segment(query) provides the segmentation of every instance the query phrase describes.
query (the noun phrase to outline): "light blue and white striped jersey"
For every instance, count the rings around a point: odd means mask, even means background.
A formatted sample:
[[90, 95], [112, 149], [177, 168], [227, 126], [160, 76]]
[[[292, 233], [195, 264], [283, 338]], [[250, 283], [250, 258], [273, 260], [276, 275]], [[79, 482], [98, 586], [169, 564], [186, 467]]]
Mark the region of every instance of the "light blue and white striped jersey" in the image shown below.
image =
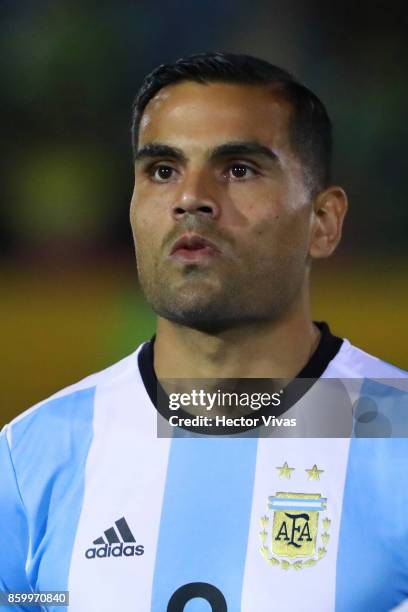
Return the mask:
[[[158, 413], [151, 398], [152, 376], [152, 344], [146, 343], [122, 361], [68, 388], [28, 410], [3, 429], [0, 439], [0, 591], [70, 591], [70, 612], [108, 612], [133, 610], [139, 612], [299, 612], [379, 612], [393, 609], [408, 597], [408, 440], [404, 438], [268, 438], [220, 436], [157, 438]], [[321, 378], [405, 378], [407, 374], [352, 346], [347, 340], [337, 342], [324, 328], [321, 342], [312, 360]], [[47, 610], [65, 609], [48, 605]]]

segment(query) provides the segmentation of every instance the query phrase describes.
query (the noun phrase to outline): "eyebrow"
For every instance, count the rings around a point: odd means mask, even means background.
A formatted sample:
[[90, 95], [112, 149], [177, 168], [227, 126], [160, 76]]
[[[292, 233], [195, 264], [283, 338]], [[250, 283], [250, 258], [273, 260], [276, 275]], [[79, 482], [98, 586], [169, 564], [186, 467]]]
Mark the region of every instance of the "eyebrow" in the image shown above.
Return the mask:
[[[266, 146], [256, 141], [231, 141], [218, 146], [208, 152], [209, 159], [236, 156], [245, 156], [250, 155], [263, 157], [275, 161], [279, 158], [276, 153]], [[135, 154], [135, 162], [145, 159], [165, 158], [164, 157], [175, 159], [181, 162], [186, 162], [187, 158], [185, 154], [180, 148], [167, 145], [163, 143], [149, 143], [141, 147]]]
[[232, 141], [218, 146], [212, 150], [211, 155], [212, 158], [218, 157], [237, 156], [244, 156], [248, 155], [264, 157], [274, 161], [277, 160], [277, 155], [268, 147], [256, 141]]
[[134, 158], [135, 162], [145, 159], [150, 159], [161, 158], [166, 157], [178, 160], [182, 162], [188, 161], [183, 151], [179, 148], [160, 143], [150, 143], [141, 147], [135, 154]]

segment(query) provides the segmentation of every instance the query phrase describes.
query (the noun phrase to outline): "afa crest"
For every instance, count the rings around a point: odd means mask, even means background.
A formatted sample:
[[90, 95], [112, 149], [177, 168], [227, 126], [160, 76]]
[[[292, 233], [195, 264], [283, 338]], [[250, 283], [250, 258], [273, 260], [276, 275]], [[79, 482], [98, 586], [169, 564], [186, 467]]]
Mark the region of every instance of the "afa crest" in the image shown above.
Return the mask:
[[269, 564], [280, 567], [287, 570], [292, 567], [297, 570], [307, 567], [313, 567], [326, 553], [329, 540], [329, 530], [331, 522], [327, 516], [320, 516], [326, 513], [327, 499], [316, 493], [302, 493], [279, 492], [268, 498], [268, 514], [260, 518], [261, 529], [261, 545], [260, 552]]

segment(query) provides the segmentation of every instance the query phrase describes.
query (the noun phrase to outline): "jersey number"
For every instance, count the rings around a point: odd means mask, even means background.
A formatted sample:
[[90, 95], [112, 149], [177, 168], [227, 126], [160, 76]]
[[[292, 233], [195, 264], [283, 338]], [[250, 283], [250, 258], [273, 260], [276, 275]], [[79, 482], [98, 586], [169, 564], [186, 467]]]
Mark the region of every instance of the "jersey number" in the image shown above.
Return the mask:
[[222, 592], [213, 585], [201, 582], [195, 582], [186, 584], [176, 590], [171, 597], [167, 608], [167, 612], [183, 612], [185, 605], [194, 598], [201, 598], [207, 601], [211, 606], [212, 612], [227, 612], [227, 604]]

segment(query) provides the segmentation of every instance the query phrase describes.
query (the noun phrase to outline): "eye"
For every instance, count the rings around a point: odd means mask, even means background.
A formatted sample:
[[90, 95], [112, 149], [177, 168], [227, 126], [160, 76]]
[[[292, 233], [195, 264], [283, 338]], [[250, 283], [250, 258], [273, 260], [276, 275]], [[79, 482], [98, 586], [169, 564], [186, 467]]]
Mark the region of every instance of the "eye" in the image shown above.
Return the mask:
[[230, 165], [227, 169], [227, 178], [232, 179], [239, 180], [243, 180], [247, 179], [252, 178], [257, 174], [255, 170], [247, 164], [237, 162]]
[[156, 164], [148, 169], [148, 173], [150, 177], [154, 180], [158, 182], [166, 182], [170, 180], [174, 177], [175, 169], [169, 165], [165, 164]]

